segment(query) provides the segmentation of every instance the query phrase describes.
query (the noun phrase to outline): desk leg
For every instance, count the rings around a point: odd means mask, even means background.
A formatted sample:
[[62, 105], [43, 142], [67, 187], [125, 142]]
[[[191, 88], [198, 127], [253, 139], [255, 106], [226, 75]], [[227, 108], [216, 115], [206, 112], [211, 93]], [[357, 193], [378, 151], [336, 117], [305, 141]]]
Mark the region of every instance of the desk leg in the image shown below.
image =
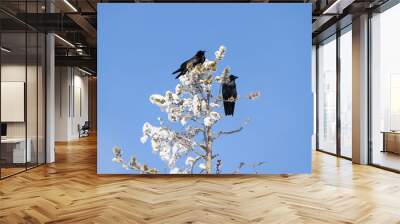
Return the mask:
[[381, 133], [383, 134], [383, 150], [380, 152], [386, 152], [386, 134], [385, 133]]

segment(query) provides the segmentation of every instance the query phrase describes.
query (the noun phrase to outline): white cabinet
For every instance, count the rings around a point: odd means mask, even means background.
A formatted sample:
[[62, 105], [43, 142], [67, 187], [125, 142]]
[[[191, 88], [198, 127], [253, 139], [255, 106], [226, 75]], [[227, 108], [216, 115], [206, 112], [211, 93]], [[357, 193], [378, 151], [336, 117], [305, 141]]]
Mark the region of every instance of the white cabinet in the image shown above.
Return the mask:
[[12, 147], [12, 162], [15, 163], [20, 163], [31, 162], [32, 160], [32, 152], [31, 154], [32, 143], [31, 139], [27, 138], [27, 143], [26, 152], [25, 149], [25, 138], [6, 138], [8, 139], [3, 139], [1, 140], [1, 144], [6, 144], [9, 146], [7, 147]]

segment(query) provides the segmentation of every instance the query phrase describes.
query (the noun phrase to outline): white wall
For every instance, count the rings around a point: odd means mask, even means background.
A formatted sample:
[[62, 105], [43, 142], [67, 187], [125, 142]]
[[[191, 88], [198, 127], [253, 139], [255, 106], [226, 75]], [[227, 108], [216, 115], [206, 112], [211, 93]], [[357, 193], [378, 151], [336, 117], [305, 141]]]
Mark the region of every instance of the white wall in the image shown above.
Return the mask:
[[68, 140], [68, 128], [69, 128], [68, 124], [69, 110], [68, 112], [69, 105], [68, 101], [70, 96], [68, 96], [70, 81], [69, 68], [65, 67], [56, 67], [55, 70], [55, 141], [64, 141]]
[[72, 88], [74, 96], [71, 96], [74, 102], [70, 101], [73, 108], [71, 108], [72, 113], [71, 120], [71, 134], [72, 138], [79, 138], [78, 125], [83, 125], [88, 119], [88, 76], [83, 76], [80, 72], [77, 74], [77, 70], [74, 70], [75, 75], [74, 73], [73, 88]]
[[78, 125], [83, 125], [88, 119], [88, 77], [75, 68], [69, 67], [56, 67], [55, 99], [55, 120], [56, 125], [55, 138], [56, 141], [67, 141], [79, 138]]

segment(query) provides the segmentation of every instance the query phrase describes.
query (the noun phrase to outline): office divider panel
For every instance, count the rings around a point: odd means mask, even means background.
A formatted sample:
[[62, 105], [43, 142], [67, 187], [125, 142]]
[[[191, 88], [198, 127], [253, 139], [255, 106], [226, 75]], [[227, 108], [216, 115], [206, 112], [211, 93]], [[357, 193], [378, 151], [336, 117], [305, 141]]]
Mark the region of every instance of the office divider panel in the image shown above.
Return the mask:
[[23, 96], [15, 104], [20, 104], [23, 99], [22, 106], [14, 107], [6, 107], [8, 106], [2, 102], [0, 110], [2, 115], [13, 113], [13, 111], [9, 111], [15, 109], [19, 110], [14, 113], [19, 115], [16, 119], [6, 120], [1, 119], [3, 123], [7, 125], [7, 132], [6, 136], [2, 136], [1, 145], [1, 171], [2, 177], [8, 176], [22, 171], [26, 169], [26, 162], [30, 162], [31, 157], [31, 149], [27, 143], [26, 134], [26, 106], [25, 101], [26, 97], [26, 78], [27, 72], [26, 59], [27, 55], [26, 46], [26, 32], [22, 32], [18, 33], [1, 33], [1, 45], [9, 49], [10, 52], [2, 51], [1, 62], [1, 75], [0, 82], [5, 83], [0, 86], [6, 88], [0, 92], [7, 95], [1, 95], [1, 99], [14, 98], [13, 92], [7, 90], [6, 83], [12, 82], [16, 82], [15, 85], [22, 86], [22, 88], [18, 88], [18, 95]]
[[[0, 63], [1, 71], [0, 76], [1, 104], [0, 108], [1, 112], [0, 118], [2, 125], [5, 129], [1, 139], [0, 150], [0, 179], [17, 173], [36, 166], [45, 162], [45, 63], [45, 35], [38, 30], [21, 22], [14, 22], [12, 31], [8, 28], [11, 26], [1, 27], [5, 23], [0, 23], [0, 40], [1, 52]], [[44, 13], [46, 9], [42, 7], [45, 1], [20, 1], [15, 9], [21, 17], [26, 13]], [[1, 12], [0, 17], [8, 21], [16, 21], [9, 15]], [[1, 1], [0, 7], [6, 7], [13, 2]]]

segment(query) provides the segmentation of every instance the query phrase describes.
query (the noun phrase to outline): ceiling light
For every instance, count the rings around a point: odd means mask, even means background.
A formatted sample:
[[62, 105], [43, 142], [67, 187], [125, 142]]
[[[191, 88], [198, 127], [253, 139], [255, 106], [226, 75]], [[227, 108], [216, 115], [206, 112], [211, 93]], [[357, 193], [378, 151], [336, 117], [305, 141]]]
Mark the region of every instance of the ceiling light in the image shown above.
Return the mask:
[[78, 70], [90, 76], [94, 75], [93, 74], [85, 70], [78, 67]]
[[67, 0], [63, 0], [65, 4], [67, 4], [74, 12], [78, 12], [78, 10]]
[[356, 0], [337, 0], [325, 10], [324, 11], [322, 14], [326, 15], [327, 14], [342, 14], [344, 9], [346, 8], [354, 2]]
[[1, 47], [1, 49], [0, 47], [1, 51], [3, 51], [7, 53], [10, 53], [12, 51], [4, 47]]
[[84, 53], [83, 49], [79, 48], [77, 48], [76, 51], [78, 55], [84, 55]]
[[68, 45], [73, 48], [75, 48], [75, 45], [65, 39], [60, 36], [56, 34], [53, 35]]

